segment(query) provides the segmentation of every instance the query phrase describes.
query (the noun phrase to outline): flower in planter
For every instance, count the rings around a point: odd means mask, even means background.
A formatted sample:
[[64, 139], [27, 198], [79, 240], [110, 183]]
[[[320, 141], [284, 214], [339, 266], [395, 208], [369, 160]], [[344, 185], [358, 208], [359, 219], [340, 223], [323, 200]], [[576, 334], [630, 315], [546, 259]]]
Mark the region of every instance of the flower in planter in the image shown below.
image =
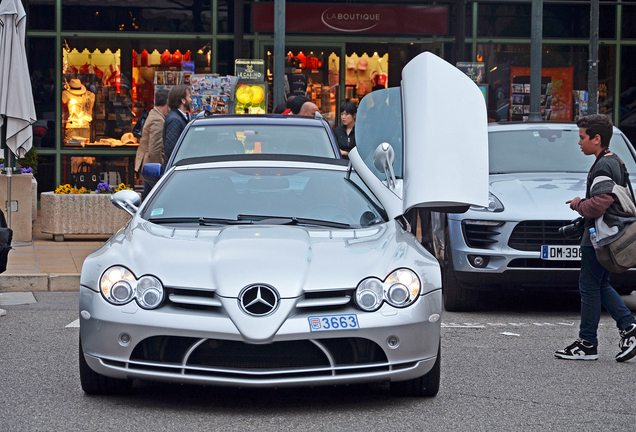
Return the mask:
[[84, 187], [78, 189], [74, 187], [73, 186], [72, 188], [70, 184], [66, 184], [64, 185], [60, 185], [54, 192], [57, 194], [89, 194], [93, 192], [88, 190]]
[[107, 183], [99, 183], [95, 192], [95, 193], [99, 193], [103, 194], [105, 193], [110, 194], [118, 192], [122, 190], [132, 190], [132, 188], [126, 187], [125, 184], [121, 183], [117, 186], [111, 185]]
[[[25, 174], [26, 173], [33, 173], [33, 168], [29, 167], [25, 168], [21, 168], [21, 173]], [[3, 170], [4, 168], [4, 164], [0, 164], [0, 170]]]

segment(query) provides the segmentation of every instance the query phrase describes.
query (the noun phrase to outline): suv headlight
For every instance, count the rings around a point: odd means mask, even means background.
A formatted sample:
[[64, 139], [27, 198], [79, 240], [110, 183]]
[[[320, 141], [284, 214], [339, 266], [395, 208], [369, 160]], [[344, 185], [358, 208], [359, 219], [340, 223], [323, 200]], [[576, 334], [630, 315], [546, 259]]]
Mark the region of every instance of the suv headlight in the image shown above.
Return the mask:
[[359, 283], [355, 293], [355, 301], [359, 308], [365, 311], [373, 311], [378, 310], [384, 301], [395, 307], [405, 307], [410, 305], [416, 300], [420, 293], [421, 285], [418, 277], [413, 271], [406, 269], [398, 269], [393, 272], [383, 281], [373, 277], [365, 279]]
[[502, 212], [504, 209], [504, 207], [500, 200], [493, 194], [489, 191], [488, 207], [476, 206], [471, 206], [469, 209], [479, 211]]
[[164, 292], [162, 284], [157, 277], [145, 275], [138, 279], [126, 268], [121, 266], [113, 266], [106, 270], [102, 275], [100, 279], [100, 290], [104, 298], [110, 303], [116, 305], [122, 305], [128, 303], [134, 298], [140, 306], [145, 309], [153, 309], [157, 307], [162, 303], [164, 296]]

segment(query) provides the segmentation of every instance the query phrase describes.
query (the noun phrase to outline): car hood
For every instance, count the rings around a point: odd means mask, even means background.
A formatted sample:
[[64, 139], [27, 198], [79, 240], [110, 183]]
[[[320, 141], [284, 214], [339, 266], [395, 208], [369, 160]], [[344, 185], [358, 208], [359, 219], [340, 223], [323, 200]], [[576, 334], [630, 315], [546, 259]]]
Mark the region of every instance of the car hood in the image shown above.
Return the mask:
[[582, 173], [526, 173], [522, 174], [514, 174], [490, 175], [490, 191], [503, 203], [505, 218], [509, 220], [548, 219], [568, 220], [578, 217], [578, 213], [572, 210], [566, 202], [578, 196], [584, 199], [586, 188], [586, 174]]
[[199, 229], [178, 229], [157, 225], [135, 218], [128, 227], [115, 234], [105, 245], [87, 258], [83, 266], [81, 284], [95, 290], [102, 271], [113, 265], [124, 265], [138, 277], [148, 274], [158, 277], [166, 287], [215, 291], [219, 297], [236, 298], [241, 290], [248, 285], [258, 283], [271, 285], [277, 289], [283, 299], [299, 297], [305, 292], [340, 289], [353, 289], [365, 277], [373, 276], [383, 279], [395, 268], [409, 266], [423, 278], [430, 273], [434, 280], [422, 280], [424, 291], [440, 288], [440, 282], [436, 276], [439, 272], [435, 259], [419, 245], [412, 235], [401, 230], [395, 221], [369, 228], [354, 230], [313, 229], [304, 227], [257, 225]]

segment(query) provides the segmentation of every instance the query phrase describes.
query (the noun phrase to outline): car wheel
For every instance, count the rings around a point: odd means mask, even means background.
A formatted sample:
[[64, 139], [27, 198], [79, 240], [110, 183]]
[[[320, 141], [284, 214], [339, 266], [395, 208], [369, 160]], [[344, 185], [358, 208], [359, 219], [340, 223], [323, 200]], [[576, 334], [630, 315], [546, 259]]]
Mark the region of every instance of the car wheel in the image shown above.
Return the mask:
[[441, 370], [441, 339], [438, 347], [437, 358], [433, 367], [428, 373], [423, 376], [410, 380], [390, 383], [391, 392], [397, 396], [420, 397], [420, 396], [429, 397], [437, 395], [440, 386]]
[[447, 228], [445, 234], [444, 256], [442, 272], [442, 292], [445, 311], [468, 311], [473, 310], [477, 307], [479, 299], [479, 291], [468, 288], [457, 279], [453, 263], [450, 241], [450, 236]]
[[132, 388], [132, 380], [118, 379], [104, 376], [95, 372], [90, 368], [85, 359], [82, 345], [80, 339], [79, 346], [79, 367], [81, 387], [85, 393], [92, 395], [117, 394], [124, 394]]

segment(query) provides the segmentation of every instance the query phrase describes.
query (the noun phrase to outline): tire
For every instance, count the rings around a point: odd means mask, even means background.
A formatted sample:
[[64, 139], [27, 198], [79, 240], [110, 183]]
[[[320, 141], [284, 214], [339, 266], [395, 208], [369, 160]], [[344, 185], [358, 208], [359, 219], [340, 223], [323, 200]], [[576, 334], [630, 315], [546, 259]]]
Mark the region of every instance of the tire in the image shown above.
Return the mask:
[[442, 292], [445, 311], [471, 311], [477, 308], [479, 300], [479, 291], [468, 288], [458, 280], [454, 268], [448, 228], [446, 228], [445, 235], [444, 255], [442, 273]]
[[81, 386], [84, 392], [90, 395], [103, 395], [126, 394], [132, 387], [132, 380], [120, 379], [112, 378], [104, 376], [95, 372], [90, 368], [85, 359], [81, 342], [80, 339], [79, 346], [79, 369]]
[[432, 397], [437, 395], [440, 386], [441, 370], [441, 339], [438, 347], [437, 358], [433, 367], [428, 373], [420, 377], [410, 380], [390, 383], [391, 392], [396, 396], [419, 397]]

